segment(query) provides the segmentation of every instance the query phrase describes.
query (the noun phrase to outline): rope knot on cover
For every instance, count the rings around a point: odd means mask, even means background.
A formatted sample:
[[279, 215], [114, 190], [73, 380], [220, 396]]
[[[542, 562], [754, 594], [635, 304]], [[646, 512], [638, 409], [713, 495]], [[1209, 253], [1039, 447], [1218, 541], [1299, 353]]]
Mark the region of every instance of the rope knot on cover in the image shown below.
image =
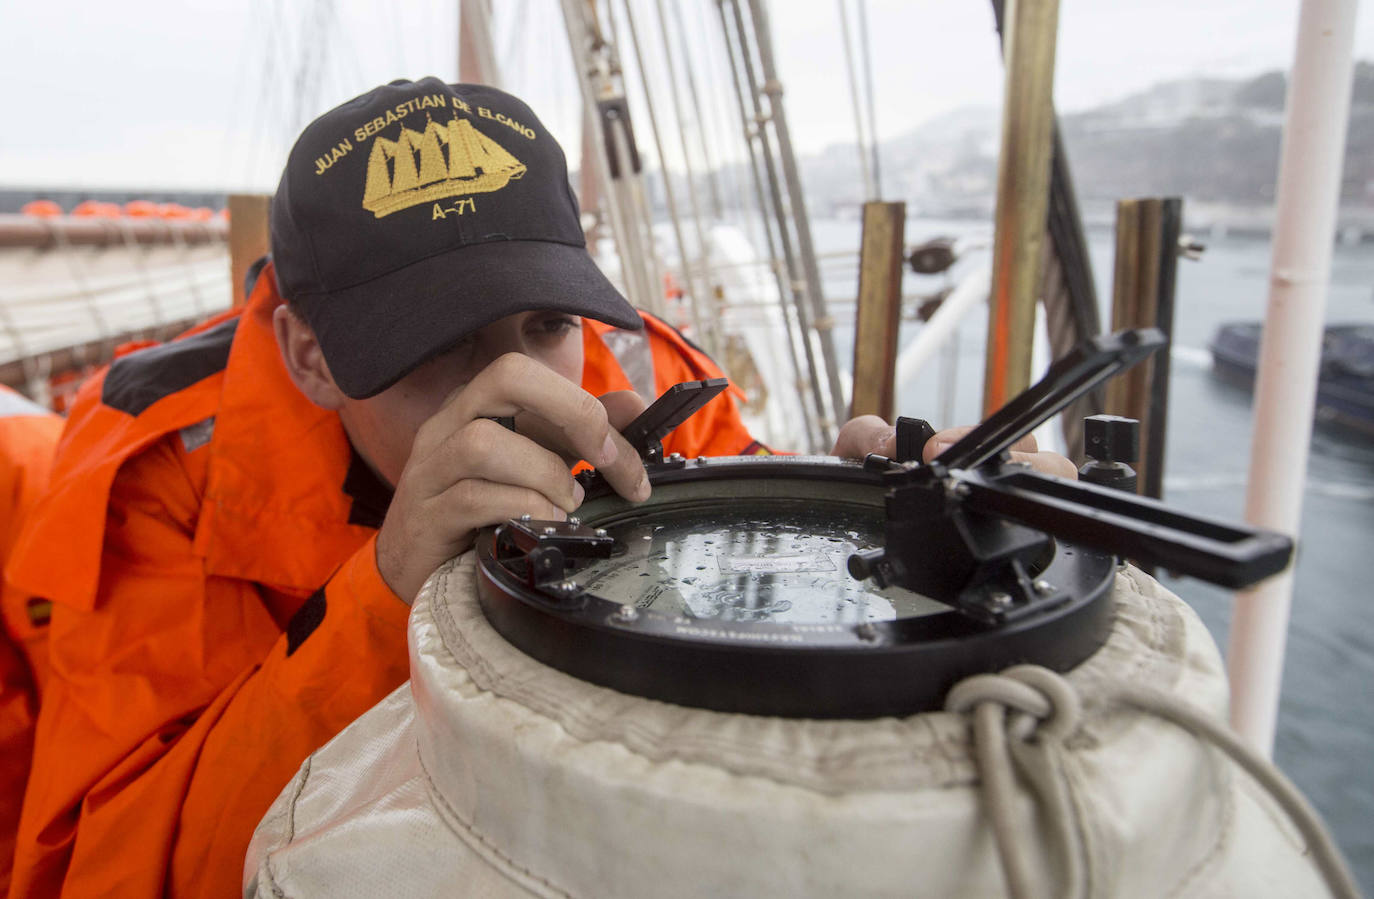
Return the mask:
[[1077, 693], [1059, 674], [1039, 666], [1023, 665], [1007, 669], [999, 674], [982, 674], [969, 677], [959, 683], [946, 695], [945, 711], [959, 714], [968, 713], [984, 703], [996, 704], [1012, 714], [1011, 735], [1020, 740], [1036, 738], [1063, 740], [1076, 730], [1082, 717], [1082, 705]]
[[[1094, 878], [1080, 811], [1066, 767], [1071, 753], [1063, 743], [1080, 727], [1083, 711], [1080, 697], [1067, 679], [1044, 667], [1021, 665], [996, 674], [976, 674], [956, 684], [946, 696], [945, 711], [971, 717], [974, 755], [978, 770], [983, 809], [990, 822], [1008, 892], [1015, 899], [1050, 895], [1067, 899], [1090, 895]], [[1295, 824], [1307, 844], [1308, 852], [1334, 897], [1357, 899], [1360, 894], [1351, 872], [1317, 813], [1282, 773], [1222, 723], [1171, 694], [1157, 688], [1122, 681], [1103, 684], [1103, 706], [1123, 706], [1164, 719], [1225, 754], [1269, 793]], [[1018, 773], [1030, 791], [1038, 821], [1047, 823], [1047, 837], [1057, 850], [1060, 888], [1054, 891], [1031, 863], [1028, 830], [1017, 817]]]
[[972, 716], [974, 753], [978, 768], [984, 810], [990, 821], [1008, 890], [1014, 898], [1050, 895], [1032, 872], [1028, 842], [1015, 812], [1018, 795], [1016, 772], [1022, 775], [1049, 824], [1049, 836], [1056, 847], [1065, 883], [1054, 895], [1070, 898], [1084, 895], [1087, 881], [1085, 856], [1077, 812], [1063, 768], [1066, 752], [1062, 742], [1077, 729], [1082, 718], [1082, 703], [1075, 689], [1060, 675], [1041, 666], [1020, 665], [996, 674], [974, 675], [955, 685], [946, 696], [945, 711]]

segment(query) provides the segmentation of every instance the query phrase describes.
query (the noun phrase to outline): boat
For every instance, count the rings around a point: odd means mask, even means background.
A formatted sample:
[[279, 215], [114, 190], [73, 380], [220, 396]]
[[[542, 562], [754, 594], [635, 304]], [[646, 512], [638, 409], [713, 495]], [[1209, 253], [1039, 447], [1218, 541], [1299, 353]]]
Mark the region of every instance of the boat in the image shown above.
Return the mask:
[[[1334, 432], [1374, 439], [1374, 324], [1332, 324], [1325, 328], [1322, 345], [1315, 416], [1317, 422], [1332, 428]], [[1259, 322], [1233, 322], [1220, 325], [1209, 345], [1213, 360], [1213, 371], [1221, 380], [1252, 390], [1258, 365], [1262, 327]]]
[[[400, 753], [396, 757], [411, 765], [427, 764], [436, 757], [408, 751], [415, 747], [409, 740], [417, 731], [459, 722], [468, 734], [490, 737], [491, 753], [439, 753], [459, 767], [470, 758], [483, 765], [527, 764], [517, 777], [490, 779], [482, 775], [509, 774], [506, 772], [455, 769], [438, 772], [435, 779], [443, 788], [428, 798], [421, 796], [409, 819], [412, 823], [441, 815], [435, 797], [448, 800], [449, 786], [472, 774], [470, 782], [478, 785], [498, 784], [493, 794], [508, 806], [483, 805], [484, 813], [509, 811], [511, 827], [545, 827], [552, 837], [538, 846], [531, 857], [539, 865], [499, 871], [498, 876], [513, 883], [524, 879], [532, 884], [532, 892], [545, 894], [552, 888], [542, 881], [534, 882], [536, 876], [551, 876], [555, 882], [561, 879], [559, 863], [590, 866], [579, 870], [579, 875], [587, 875], [579, 884], [586, 892], [603, 892], [611, 879], [606, 868], [634, 869], [635, 873], [651, 875], [647, 881], [617, 880], [627, 894], [660, 893], [670, 886], [689, 892], [694, 885], [706, 885], [708, 868], [712, 875], [723, 871], [720, 892], [727, 892], [732, 881], [738, 891], [740, 880], [728, 881], [724, 876], [740, 874], [729, 869], [729, 863], [751, 859], [755, 864], [750, 874], [777, 874], [771, 883], [778, 894], [797, 895], [787, 888], [796, 882], [786, 879], [816, 873], [812, 885], [828, 887], [824, 892], [856, 894], [860, 885], [874, 886], [876, 877], [891, 877], [892, 892], [906, 890], [912, 882], [927, 881], [933, 894], [973, 893], [975, 875], [962, 876], [962, 867], [948, 863], [949, 858], [964, 858], [976, 848], [980, 865], [977, 868], [977, 883], [999, 893], [1002, 883], [985, 831], [969, 827], [976, 798], [967, 787], [972, 780], [973, 761], [961, 742], [952, 760], [949, 748], [952, 741], [963, 739], [965, 729], [946, 718], [938, 725], [943, 731], [931, 730], [936, 736], [949, 737], [947, 740], [937, 740], [931, 755], [934, 764], [956, 770], [944, 781], [931, 781], [934, 793], [959, 805], [948, 820], [908, 831], [887, 828], [885, 819], [860, 807], [871, 799], [874, 806], [892, 807], [899, 799], [906, 799], [908, 809], [920, 805], [920, 796], [898, 796], [890, 779], [858, 791], [858, 796], [831, 796], [826, 790], [840, 792], [840, 787], [828, 783], [821, 791], [829, 800], [816, 803], [818, 814], [810, 814], [811, 808], [797, 808], [803, 813], [800, 818], [827, 825], [790, 842], [774, 839], [773, 823], [765, 819], [774, 808], [785, 809], [796, 797], [796, 786], [780, 777], [781, 788], [764, 795], [753, 781], [765, 779], [752, 770], [737, 779], [725, 782], [726, 775], [735, 776], [727, 764], [730, 761], [709, 753], [700, 764], [702, 776], [729, 788], [716, 791], [701, 803], [718, 820], [736, 825], [726, 846], [736, 851], [717, 852], [710, 839], [713, 835], [724, 835], [707, 823], [699, 822], [681, 830], [643, 826], [668, 817], [689, 805], [696, 793], [688, 789], [669, 796], [674, 805], [661, 802], [662, 796], [649, 797], [650, 803], [636, 805], [634, 796], [623, 808], [603, 808], [603, 813], [596, 816], [585, 814], [587, 807], [569, 803], [555, 807], [562, 816], [531, 814], [541, 804], [563, 798], [551, 787], [522, 792], [526, 785], [573, 783], [564, 762], [579, 764], [573, 752], [562, 754], [546, 765], [546, 760], [521, 753], [540, 747], [526, 740], [541, 740], [550, 731], [542, 728], [545, 723], [532, 718], [517, 723], [517, 728], [503, 729], [509, 721], [486, 721], [471, 717], [471, 705], [486, 704], [497, 715], [526, 712], [508, 704], [509, 697], [499, 690], [483, 688], [475, 703], [466, 702], [473, 697], [453, 687], [469, 675], [467, 665], [451, 664], [433, 644], [441, 625], [429, 626], [429, 611], [437, 619], [458, 609], [478, 612], [472, 620], [474, 633], [483, 622], [471, 596], [434, 593], [412, 621], [417, 637], [428, 636], [431, 652], [417, 651], [416, 665], [428, 666], [422, 673], [434, 676], [427, 683], [423, 675], [416, 682], [424, 689], [426, 683], [447, 689], [435, 689], [431, 695], [442, 696], [445, 705], [434, 706], [432, 715], [419, 714], [419, 708], [409, 702], [410, 696], [403, 689], [374, 713], [369, 713], [345, 738], [321, 750], [316, 775], [331, 772], [350, 778], [357, 769], [358, 754], [353, 751], [360, 733], [383, 734], [389, 748]], [[616, 151], [633, 148], [627, 117], [620, 129], [605, 123], [619, 119], [621, 110], [628, 113], [629, 106], [616, 106], [601, 99], [615, 86], [598, 74], [621, 72], [620, 58], [592, 59], [592, 50], [581, 72], [587, 83], [582, 85], [587, 108], [601, 113], [605, 130], [593, 128], [586, 137], [597, 165], [583, 165], [583, 175], [596, 174], [596, 167], [610, 160], [602, 177], [606, 189], [618, 182], [624, 187], [618, 195], [613, 189], [607, 190], [612, 197], [602, 205], [605, 220], [600, 240], [617, 248], [626, 261], [618, 280], [625, 286], [625, 292], [651, 309], [656, 302], [675, 309], [667, 303], [681, 298], [682, 293], [701, 307], [696, 317], [698, 327], [691, 331], [710, 351], [728, 355], [728, 338], [744, 331], [746, 344], [752, 318], [762, 318], [765, 311], [769, 321], [783, 321], [789, 333], [798, 335], [785, 339], [774, 338], [770, 347], [776, 359], [772, 364], [757, 346], [750, 348], [749, 358], [764, 368], [783, 372], [771, 383], [791, 388], [774, 392], [779, 397], [783, 393], [795, 394], [795, 411], [775, 415], [799, 430], [797, 440], [780, 440], [777, 445], [801, 448], [810, 445], [825, 448], [827, 425], [843, 419], [844, 373], [835, 364], [833, 347], [827, 343], [834, 323], [824, 304], [817, 267], [818, 254], [808, 246], [812, 241], [804, 219], [806, 209], [790, 148], [783, 152], [779, 147], [788, 141], [783, 124], [780, 83], [771, 72], [761, 71], [771, 67], [768, 29], [758, 10], [747, 9], [755, 4], [723, 2], [715, 4], [726, 39], [719, 46], [728, 56], [739, 83], [736, 88], [745, 135], [744, 147], [753, 155], [747, 156], [761, 211], [766, 207], [769, 215], [761, 215], [762, 239], [754, 239], [753, 253], [741, 252], [741, 262], [758, 257], [757, 264], [740, 265], [735, 272], [746, 271], [752, 276], [757, 269], [776, 282], [760, 289], [734, 291], [728, 277], [715, 278], [717, 263], [735, 261], [733, 254], [718, 246], [723, 242], [713, 239], [719, 231], [697, 232], [675, 226], [670, 247], [657, 248], [644, 194], [648, 191], [632, 178], [612, 173]], [[1136, 790], [1130, 798], [1136, 801], [1135, 808], [1161, 813], [1158, 829], [1147, 816], [1123, 816], [1129, 826], [1112, 848], [1117, 850], [1116, 856], [1146, 873], [1148, 885], [1141, 894], [1164, 889], [1164, 881], [1154, 876], [1158, 869], [1171, 877], [1191, 878], [1188, 861], [1201, 856], [1200, 844], [1191, 847], [1190, 853], [1175, 853], [1169, 841], [1186, 837], [1189, 828], [1177, 822], [1190, 821], [1192, 826], [1215, 838], [1237, 834], [1252, 836], [1256, 831], [1234, 826], [1269, 816], [1268, 806], [1261, 807], [1250, 797], [1242, 810], [1246, 814], [1232, 815], [1227, 791], [1188, 790], [1189, 782], [1179, 778], [1178, 755], [1154, 753], [1142, 748], [1137, 738], [1106, 750], [1123, 748], [1124, 763], [1135, 773], [1141, 775], [1136, 781], [1112, 777], [1102, 779], [1112, 788]], [[148, 322], [109, 319], [108, 327], [101, 327], [99, 339], [82, 341], [82, 346], [93, 345], [92, 353], [79, 353], [78, 357], [94, 356], [97, 349], [103, 354], [122, 338], [165, 335], [144, 333], [151, 326], [159, 329], [179, 328], [181, 318], [202, 311], [196, 289], [201, 271], [191, 269], [190, 226], [161, 229], [141, 240], [133, 224], [121, 225], [116, 234], [124, 248], [114, 248], [115, 238], [108, 239], [111, 250], [106, 255], [122, 254], [126, 263], [122, 267], [137, 275], [121, 280], [116, 286], [131, 293], [135, 286], [124, 281], [142, 283], [149, 259], [138, 247], [170, 245], [180, 266], [183, 259], [186, 270], [175, 277], [158, 278], [157, 283], [186, 283], [188, 290], [178, 292], [184, 304], [168, 301], [159, 296], [140, 297], [149, 311], [160, 313]], [[1187, 631], [1187, 639], [1170, 646], [1200, 670], [1188, 670], [1188, 676], [1178, 679], [1179, 692], [1205, 708], [1215, 719], [1223, 715], [1226, 707], [1225, 678], [1216, 646], [1184, 604], [1171, 600], [1168, 605], [1180, 624], [1171, 635]], [[43, 257], [52, 267], [65, 266], [72, 270], [78, 289], [69, 290], [71, 302], [91, 306], [90, 319], [105, 322], [100, 317], [106, 311], [104, 280], [97, 280], [89, 267], [94, 263], [72, 251], [73, 246], [85, 246], [75, 238], [68, 240], [68, 231], [44, 226], [42, 229], [27, 222], [23, 230], [27, 233], [44, 232], [22, 246], [36, 255], [49, 252], [52, 258]], [[636, 765], [640, 764], [634, 750], [600, 734], [587, 734], [586, 743], [595, 743], [610, 754], [607, 772], [593, 771], [584, 780], [597, 786], [589, 795], [594, 800], [612, 802], [649, 783], [651, 778], [623, 762], [628, 758]], [[1261, 829], [1284, 837], [1270, 853], [1263, 843], [1251, 845], [1249, 858], [1261, 858], [1267, 863], [1242, 864], [1234, 871], [1254, 878], [1242, 885], [1236, 881], [1226, 881], [1236, 894], [1255, 895], [1265, 888], [1275, 892], [1285, 891], [1285, 885], [1273, 878], [1271, 864], [1286, 853], [1292, 856], [1296, 841], [1263, 821], [1259, 824]], [[848, 845], [860, 845], [864, 833], [886, 832], [888, 844], [900, 846], [885, 852], [871, 851], [867, 858], [841, 852], [824, 853], [812, 848], [822, 846], [834, 848], [831, 840], [845, 821], [834, 812], [852, 799], [851, 805], [864, 815], [865, 829], [848, 835]], [[628, 3], [621, 10], [621, 23], [629, 29], [629, 40], [621, 40], [614, 17], [608, 15], [597, 21], [584, 22], [573, 36], [573, 46], [602, 49], [619, 45], [627, 51], [633, 46], [638, 57], [638, 40]], [[16, 377], [43, 387], [45, 377], [51, 383], [48, 363], [56, 358], [52, 353], [67, 346], [40, 347], [33, 338], [12, 353]], [[1212, 768], [1210, 752], [1159, 721], [1153, 734], [1161, 741], [1172, 741], [1175, 748], [1189, 754], [1190, 762], [1210, 778], [1223, 779], [1219, 769]], [[215, 235], [213, 250], [206, 248], [207, 261], [195, 258], [222, 273], [213, 280], [218, 293], [208, 298], [210, 308], [221, 308], [232, 296], [239, 281], [225, 283], [226, 235]], [[1081, 293], [1078, 311], [1097, 309], [1091, 293], [1093, 280], [1077, 273], [1085, 267], [1056, 262], [1061, 267], [1055, 278], [1065, 284], [1064, 294]], [[749, 731], [748, 722], [741, 722], [737, 716], [702, 709], [697, 730], [704, 742], [729, 734], [728, 727]], [[518, 839], [491, 844], [481, 843], [481, 830], [430, 832], [437, 844], [449, 833], [457, 840], [472, 838], [478, 852], [510, 852], [513, 848], [524, 850]], [[390, 858], [392, 868], [407, 867], [418, 877], [451, 875], [455, 873], [432, 863], [435, 856], [428, 859], [398, 853]], [[653, 699], [632, 699], [621, 710], [618, 721], [630, 727], [664, 710]], [[967, 844], [936, 843], [918, 858], [921, 864], [914, 864], [910, 847], [926, 839], [929, 833], [967, 836]], [[822, 757], [827, 773], [841, 778], [856, 768], [854, 755], [840, 752]], [[394, 784], [387, 777], [402, 769], [362, 771], [358, 778], [363, 789], [385, 790]], [[1073, 256], [1075, 245], [1082, 243], [1071, 228], [1062, 227], [1052, 235], [1057, 256]], [[598, 707], [604, 706], [608, 692], [591, 684], [559, 682]], [[881, 749], [874, 736], [887, 725], [869, 722], [853, 730], [854, 745]], [[1217, 826], [1205, 815], [1194, 815], [1187, 802], [1205, 803], [1220, 798]], [[372, 210], [380, 218], [390, 208], [381, 203], [382, 195], [402, 189], [399, 185], [378, 181], [376, 208]], [[686, 199], [708, 196], [706, 178], [694, 186], [691, 170], [686, 175]], [[733, 792], [755, 817], [728, 821]], [[402, 831], [390, 826], [396, 820], [383, 815], [367, 818], [367, 825], [382, 825], [392, 840]], [[337, 863], [340, 858], [360, 859], [350, 853], [327, 853], [332, 875], [347, 870]], [[1053, 846], [1037, 846], [1036, 864], [1053, 865]], [[824, 728], [813, 721], [794, 728], [801, 741]], [[572, 0], [565, 0], [565, 19], [570, 22], [582, 21], [575, 13], [583, 7]], [[663, 178], [658, 185], [666, 200], [672, 206], [674, 178]], [[503, 177], [515, 178], [523, 171], [519, 160], [508, 161]], [[415, 131], [416, 138], [409, 138], [423, 158], [425, 139], [438, 137]], [[795, 756], [784, 753], [777, 760], [777, 770], [795, 768]], [[683, 287], [665, 290], [658, 285], [669, 283], [667, 278], [657, 276], [674, 272]], [[1288, 894], [1307, 894], [1314, 888], [1305, 880], [1302, 885], [1287, 887]], [[1142, 832], [1160, 833], [1168, 839], [1147, 841], [1134, 838]], [[1052, 209], [1072, 211], [1072, 197], [1052, 203]], [[314, 829], [314, 834], [337, 833], [326, 829], [332, 821], [322, 818]], [[263, 833], [270, 833], [271, 821], [298, 821], [293, 815], [265, 821]], [[367, 847], [371, 853], [390, 848], [390, 843], [376, 841]], [[410, 848], [436, 848], [448, 852], [452, 847], [415, 842]], [[759, 747], [750, 754], [753, 758], [773, 758], [763, 752], [777, 747]], [[929, 875], [932, 871], [955, 879], [938, 885]], [[517, 669], [497, 666], [490, 669], [503, 678]], [[720, 315], [714, 302], [724, 296], [730, 303]], [[652, 122], [652, 114], [638, 119], [641, 139], [644, 137], [646, 120]], [[702, 154], [713, 176], [717, 168], [712, 166], [704, 140]], [[880, 183], [876, 177], [876, 139], [873, 196], [880, 195]], [[568, 859], [561, 846], [580, 852], [576, 859]], [[1060, 881], [1047, 873], [1039, 878], [1044, 885]], [[507, 652], [493, 637], [491, 652]], [[108, 305], [122, 310], [132, 308], [132, 303], [114, 303]], [[757, 58], [762, 77], [756, 78], [751, 66]], [[31, 260], [14, 255], [14, 263], [28, 266]], [[454, 740], [446, 745], [472, 745], [476, 741]], [[1112, 723], [1118, 736], [1126, 730], [1119, 721]], [[27, 338], [35, 332], [23, 326], [16, 328]], [[583, 195], [584, 208], [596, 208], [586, 194]], [[563, 705], [573, 711], [587, 707], [581, 703]], [[776, 412], [780, 404], [777, 400], [769, 403], [769, 412]], [[1028, 833], [1040, 833], [1029, 821], [1024, 829]], [[51, 302], [32, 303], [50, 312]], [[263, 858], [272, 851], [271, 842], [265, 843]], [[507, 655], [512, 664], [525, 664], [513, 655]], [[669, 51], [666, 33], [663, 50], [665, 61]], [[1135, 593], [1123, 599], [1123, 607], [1135, 599]], [[418, 787], [425, 775], [407, 782]], [[1184, 800], [1174, 803], [1170, 797], [1183, 793]], [[446, 887], [459, 881], [450, 876], [444, 881]], [[832, 882], [822, 881], [819, 874], [837, 878]], [[1145, 618], [1156, 623], [1158, 615], [1153, 612]], [[681, 876], [664, 879], [665, 870]], [[700, 119], [700, 115], [679, 114], [679, 117]], [[322, 781], [317, 778], [309, 785], [312, 790]], [[378, 811], [385, 803], [369, 807], [369, 811]], [[648, 5], [639, 6], [639, 14], [645, 15]], [[480, 2], [471, 4], [475, 10], [485, 8]], [[429, 145], [432, 151], [440, 145], [431, 139]], [[764, 47], [754, 47], [762, 34]], [[959, 791], [946, 788], [958, 781]], [[805, 851], [794, 851], [799, 844], [808, 847]], [[718, 334], [711, 330], [718, 323], [722, 325]], [[643, 221], [628, 222], [643, 213]], [[819, 811], [831, 817], [821, 822]], [[1087, 256], [1081, 246], [1076, 256]], [[1300, 864], [1295, 869], [1310, 875]], [[475, 54], [495, 58], [491, 52]], [[1258, 347], [1258, 331], [1254, 335], [1255, 347]], [[1134, 670], [1140, 671], [1138, 654]], [[678, 864], [677, 869], [658, 865]], [[394, 892], [397, 880], [387, 887]], [[373, 873], [386, 874], [380, 866]], [[621, 100], [626, 92], [619, 84]], [[766, 842], [774, 840], [770, 853]], [[1254, 881], [1270, 878], [1264, 885]], [[646, 270], [635, 272], [638, 263]], [[909, 260], [914, 269], [919, 260]], [[782, 216], [783, 206], [791, 215]], [[1063, 216], [1066, 219], [1076, 218], [1076, 214]], [[1094, 705], [1095, 714], [1104, 710]], [[555, 721], [551, 728], [564, 726]], [[769, 189], [766, 203], [764, 185]], [[668, 758], [668, 767], [677, 763]], [[727, 11], [735, 13], [727, 21]], [[471, 571], [462, 572], [470, 580]], [[567, 837], [587, 837], [581, 841]], [[1173, 789], [1172, 794], [1158, 785]], [[672, 708], [670, 714], [683, 714]], [[472, 671], [483, 666], [473, 664]], [[731, 325], [741, 326], [732, 332]], [[473, 659], [481, 663], [485, 657]]]

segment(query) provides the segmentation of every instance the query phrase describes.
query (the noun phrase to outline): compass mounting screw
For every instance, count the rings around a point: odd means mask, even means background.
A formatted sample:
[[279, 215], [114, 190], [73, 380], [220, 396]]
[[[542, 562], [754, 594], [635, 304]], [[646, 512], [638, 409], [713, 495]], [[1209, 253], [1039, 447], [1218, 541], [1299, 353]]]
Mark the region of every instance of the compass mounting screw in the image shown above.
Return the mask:
[[952, 501], [958, 502], [968, 497], [971, 493], [971, 488], [965, 483], [948, 477], [943, 480], [945, 495]]
[[998, 591], [989, 595], [988, 601], [990, 606], [996, 611], [1004, 611], [1010, 608], [1012, 604], [1012, 598], [1007, 592]]
[[707, 463], [707, 457], [703, 455], [699, 455], [695, 460], [698, 465], [703, 465]]
[[581, 523], [580, 517], [572, 516], [567, 519], [567, 523], [572, 526], [579, 526]]
[[632, 605], [627, 604], [620, 606], [615, 616], [623, 621], [630, 622], [637, 620], [639, 616], [639, 610]]
[[1036, 593], [1042, 596], [1048, 596], [1055, 592], [1055, 586], [1045, 579], [1038, 579], [1033, 582], [1033, 587]]
[[595, 536], [599, 538], [603, 538], [609, 535], [608, 534], [607, 530], [603, 528], [599, 528], [595, 530]]
[[524, 513], [518, 518], [522, 522], [528, 522], [532, 520], [532, 515], [529, 513]]
[[855, 628], [855, 632], [858, 637], [866, 641], [872, 641], [877, 639], [877, 631], [874, 625], [870, 622], [865, 621], [859, 624]]
[[549, 526], [548, 527], [544, 527], [542, 533], [547, 536], [552, 536], [557, 533], [556, 528]]

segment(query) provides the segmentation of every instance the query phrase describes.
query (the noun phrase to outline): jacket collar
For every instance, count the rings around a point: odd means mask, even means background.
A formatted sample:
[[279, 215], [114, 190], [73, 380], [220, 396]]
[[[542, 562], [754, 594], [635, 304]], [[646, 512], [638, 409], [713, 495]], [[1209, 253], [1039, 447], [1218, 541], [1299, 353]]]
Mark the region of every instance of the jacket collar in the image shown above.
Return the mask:
[[313, 590], [325, 583], [345, 557], [368, 539], [380, 521], [375, 483], [366, 503], [372, 514], [354, 514], [355, 500], [342, 488], [364, 482], [338, 415], [313, 405], [293, 383], [280, 356], [272, 326], [273, 311], [281, 302], [272, 273], [264, 270], [245, 309], [229, 356], [212, 441], [206, 492], [196, 535], [196, 546], [209, 574], [248, 579], [278, 587]]

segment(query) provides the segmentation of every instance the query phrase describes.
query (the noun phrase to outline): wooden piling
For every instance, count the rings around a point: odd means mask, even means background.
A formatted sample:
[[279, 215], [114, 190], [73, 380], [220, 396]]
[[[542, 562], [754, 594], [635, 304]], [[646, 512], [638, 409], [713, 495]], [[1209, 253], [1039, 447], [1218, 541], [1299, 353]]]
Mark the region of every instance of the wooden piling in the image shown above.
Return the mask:
[[[1112, 329], [1158, 327], [1168, 337], [1172, 337], [1178, 240], [1181, 224], [1181, 198], [1143, 198], [1118, 201], [1117, 209], [1116, 242], [1114, 271]], [[1140, 420], [1140, 456], [1135, 467], [1139, 473], [1138, 490], [1143, 495], [1162, 499], [1168, 396], [1169, 358], [1167, 348], [1112, 381], [1107, 385], [1106, 412]]]
[[992, 294], [989, 300], [989, 327], [984, 385], [983, 415], [991, 414], [1029, 385], [1036, 299], [1044, 250], [1054, 118], [1052, 95], [1059, 0], [1009, 0], [1006, 6], [1004, 53], [1006, 71], [994, 243]]
[[895, 372], [900, 322], [904, 243], [905, 203], [873, 201], [863, 204], [863, 223], [855, 333], [851, 417], [866, 414], [878, 415], [891, 423], [895, 412]]
[[233, 194], [228, 197], [228, 207], [230, 219], [229, 235], [231, 291], [234, 306], [243, 305], [247, 300], [244, 290], [244, 280], [250, 265], [269, 251], [269, 228], [268, 224], [271, 196], [254, 194]]

